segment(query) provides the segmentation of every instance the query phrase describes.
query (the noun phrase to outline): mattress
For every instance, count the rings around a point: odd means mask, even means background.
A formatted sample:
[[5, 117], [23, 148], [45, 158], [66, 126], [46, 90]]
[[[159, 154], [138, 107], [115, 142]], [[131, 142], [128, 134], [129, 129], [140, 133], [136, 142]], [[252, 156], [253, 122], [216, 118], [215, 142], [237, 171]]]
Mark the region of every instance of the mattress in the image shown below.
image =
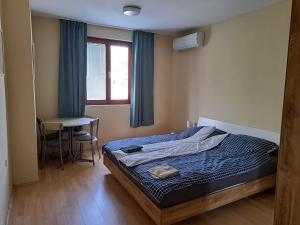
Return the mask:
[[[276, 144], [263, 140], [259, 140], [262, 144], [259, 150], [261, 154], [252, 155], [251, 150], [246, 151], [245, 149], [257, 148], [256, 144], [251, 144], [256, 138], [246, 136], [232, 135], [219, 146], [206, 152], [197, 154], [163, 159], [129, 168], [116, 160], [112, 152], [121, 148], [133, 145], [139, 145], [186, 138], [192, 135], [201, 128], [185, 131], [180, 133], [119, 140], [110, 142], [103, 146], [103, 150], [110, 159], [160, 208], [164, 208], [188, 201], [217, 192], [236, 185], [252, 181], [276, 173], [277, 163], [277, 156], [266, 153], [271, 149], [278, 147]], [[154, 180], [147, 172], [148, 169], [162, 163], [166, 163], [180, 170], [180, 176], [163, 180]], [[233, 156], [228, 149], [236, 149]], [[217, 130], [213, 135], [224, 133], [221, 131]], [[247, 162], [240, 164], [236, 157], [239, 157], [241, 162]], [[244, 144], [243, 149], [240, 148]]]

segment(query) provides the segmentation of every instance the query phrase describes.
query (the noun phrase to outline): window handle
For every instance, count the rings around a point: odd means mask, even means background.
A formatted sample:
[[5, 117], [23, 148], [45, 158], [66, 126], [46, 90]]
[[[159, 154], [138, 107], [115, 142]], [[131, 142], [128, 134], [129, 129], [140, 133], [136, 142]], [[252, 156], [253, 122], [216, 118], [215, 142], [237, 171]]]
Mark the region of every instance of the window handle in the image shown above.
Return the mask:
[[111, 79], [111, 71], [109, 71], [108, 74], [109, 79]]

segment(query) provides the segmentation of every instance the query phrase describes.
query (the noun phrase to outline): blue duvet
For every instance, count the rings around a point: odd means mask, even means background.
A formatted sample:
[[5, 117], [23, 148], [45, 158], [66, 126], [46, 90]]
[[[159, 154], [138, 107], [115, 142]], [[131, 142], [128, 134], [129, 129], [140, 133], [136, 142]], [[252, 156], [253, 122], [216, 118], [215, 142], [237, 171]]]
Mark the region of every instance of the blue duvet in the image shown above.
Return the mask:
[[[265, 140], [245, 135], [237, 135], [229, 134], [220, 145], [209, 151], [202, 152], [197, 154], [166, 158], [129, 168], [121, 164], [119, 165], [130, 174], [133, 179], [137, 182], [158, 202], [162, 201], [163, 196], [173, 191], [183, 189], [194, 184], [200, 184], [214, 181], [236, 175], [245, 173], [254, 170], [270, 161], [270, 156], [268, 151], [278, 147], [275, 143]], [[138, 138], [134, 138], [114, 141], [110, 142], [103, 146], [103, 150], [107, 152], [112, 157], [111, 151], [119, 150], [121, 147], [125, 147], [133, 145], [141, 145], [180, 139], [189, 137], [198, 131], [201, 128], [194, 128], [186, 131], [174, 134], [160, 135]], [[165, 163], [179, 170], [181, 175], [163, 180], [156, 180], [146, 171], [150, 168], [161, 164]], [[224, 132], [217, 130], [213, 136]]]

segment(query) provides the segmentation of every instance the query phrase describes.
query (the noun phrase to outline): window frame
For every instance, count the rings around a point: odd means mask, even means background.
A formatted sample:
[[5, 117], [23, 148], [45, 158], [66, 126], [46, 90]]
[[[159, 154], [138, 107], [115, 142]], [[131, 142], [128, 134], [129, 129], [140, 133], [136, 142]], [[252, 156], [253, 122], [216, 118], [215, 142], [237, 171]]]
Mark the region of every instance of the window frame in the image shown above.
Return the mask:
[[[105, 44], [106, 65], [106, 69], [105, 73], [106, 79], [106, 100], [86, 100], [86, 105], [111, 105], [126, 104], [130, 104], [131, 94], [131, 76], [132, 54], [132, 44], [131, 42], [115, 40], [107, 39], [92, 37], [88, 37], [87, 39], [87, 43]], [[112, 46], [124, 46], [128, 47], [128, 99], [126, 100], [112, 100], [111, 97], [111, 75], [110, 77], [111, 71], [111, 54], [110, 47]]]

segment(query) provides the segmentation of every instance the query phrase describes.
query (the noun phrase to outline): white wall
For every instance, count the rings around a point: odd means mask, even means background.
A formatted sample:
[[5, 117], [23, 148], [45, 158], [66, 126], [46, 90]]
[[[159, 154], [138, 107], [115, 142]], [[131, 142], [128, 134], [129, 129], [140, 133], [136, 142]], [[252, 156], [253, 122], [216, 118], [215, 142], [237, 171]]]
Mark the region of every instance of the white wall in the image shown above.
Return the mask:
[[0, 131], [1, 129], [0, 136], [0, 224], [5, 224], [7, 212], [10, 193], [10, 174], [8, 164], [8, 143], [7, 134], [6, 111], [5, 80], [4, 76], [0, 75]]
[[[8, 208], [9, 199], [10, 193], [10, 172], [8, 162], [8, 144], [7, 129], [6, 106], [5, 83], [5, 75], [0, 73], [0, 224], [4, 224], [6, 223], [6, 219]], [[2, 0], [0, 0], [0, 26], [2, 29]]]

